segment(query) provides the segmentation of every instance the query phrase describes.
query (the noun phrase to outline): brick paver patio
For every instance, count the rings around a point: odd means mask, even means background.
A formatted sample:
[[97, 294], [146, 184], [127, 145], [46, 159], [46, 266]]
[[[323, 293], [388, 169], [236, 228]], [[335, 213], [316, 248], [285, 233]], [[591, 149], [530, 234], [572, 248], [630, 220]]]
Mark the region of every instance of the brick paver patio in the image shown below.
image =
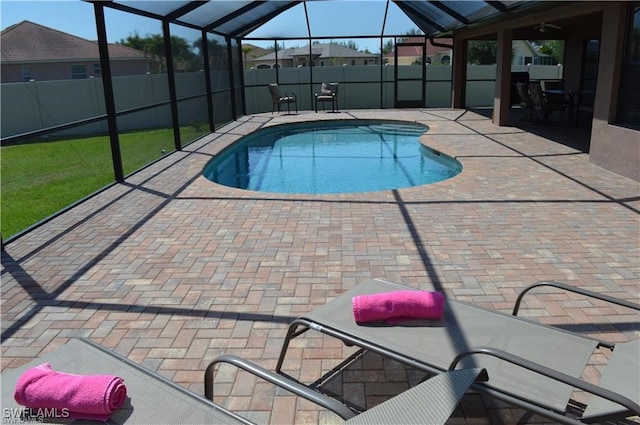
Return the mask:
[[[379, 278], [421, 288], [442, 290], [450, 297], [509, 312], [518, 290], [538, 280], [558, 280], [636, 302], [639, 294], [640, 184], [592, 165], [583, 151], [575, 147], [585, 132], [571, 128], [496, 127], [485, 116], [467, 110], [351, 110], [337, 114], [302, 112], [296, 115], [263, 114], [245, 117], [167, 157], [5, 246], [2, 256], [2, 370], [14, 368], [77, 337], [87, 337], [202, 395], [202, 372], [212, 359], [224, 353], [240, 355], [273, 370], [289, 321], [366, 279]], [[260, 127], [296, 120], [378, 118], [420, 121], [431, 127], [423, 142], [460, 160], [465, 169], [457, 177], [434, 185], [373, 193], [316, 196], [250, 192], [217, 185], [200, 176], [203, 166], [223, 147]], [[335, 423], [338, 417], [243, 374], [223, 367], [217, 376], [216, 401], [263, 424]], [[572, 296], [542, 290], [528, 298], [524, 313], [542, 321], [620, 341], [639, 337], [637, 315]], [[421, 377], [416, 372], [367, 353], [327, 380], [326, 387], [364, 409], [403, 389]], [[311, 334], [294, 342], [288, 358], [288, 373], [310, 384], [329, 372], [355, 351], [333, 340]], [[524, 412], [470, 394], [451, 424], [505, 424], [545, 422]], [[586, 378], [597, 381], [604, 354], [594, 356]]]

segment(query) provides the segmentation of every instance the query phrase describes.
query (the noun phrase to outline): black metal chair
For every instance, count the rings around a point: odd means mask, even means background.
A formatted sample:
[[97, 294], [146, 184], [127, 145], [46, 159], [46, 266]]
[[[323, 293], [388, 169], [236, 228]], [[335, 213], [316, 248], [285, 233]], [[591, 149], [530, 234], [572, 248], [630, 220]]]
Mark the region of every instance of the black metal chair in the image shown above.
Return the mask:
[[516, 86], [520, 104], [528, 113], [528, 117], [526, 115], [521, 118], [521, 120], [533, 121], [533, 106], [531, 97], [529, 91], [528, 83], [517, 83]]
[[292, 102], [295, 106], [295, 110], [297, 114], [297, 99], [295, 93], [282, 93], [280, 92], [278, 84], [274, 83], [268, 85], [270, 93], [272, 97], [272, 115], [275, 110], [277, 105], [278, 112], [280, 112], [280, 104], [287, 104], [288, 113], [291, 113], [290, 108]]
[[563, 98], [562, 100], [548, 97], [544, 94], [543, 90], [540, 84], [533, 83], [529, 85], [529, 91], [531, 98], [533, 111], [538, 114], [539, 121], [543, 123], [548, 123], [550, 122], [549, 118], [551, 113], [556, 111], [562, 114], [569, 106], [568, 102]]
[[332, 112], [338, 112], [338, 93], [339, 83], [322, 83], [321, 89], [320, 93], [315, 92], [315, 112], [318, 113], [318, 102], [321, 102], [323, 106], [323, 112], [324, 110], [324, 102], [331, 102], [332, 106]]

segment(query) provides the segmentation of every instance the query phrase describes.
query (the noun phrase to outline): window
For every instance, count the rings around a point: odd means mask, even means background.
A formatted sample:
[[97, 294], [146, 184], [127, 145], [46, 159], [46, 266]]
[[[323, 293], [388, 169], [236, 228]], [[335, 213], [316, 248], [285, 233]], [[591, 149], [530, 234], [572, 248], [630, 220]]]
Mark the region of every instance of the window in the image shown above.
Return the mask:
[[617, 121], [622, 124], [626, 124], [636, 127], [640, 127], [640, 78], [636, 77], [640, 74], [640, 2], [636, 1], [627, 6], [630, 8], [628, 26], [626, 33], [625, 49], [620, 80], [618, 109], [617, 114]]
[[631, 16], [629, 24], [627, 44], [626, 47], [626, 59], [633, 62], [640, 62], [640, 2], [634, 2], [631, 6]]
[[83, 65], [72, 65], [71, 68], [71, 79], [83, 79], [87, 78], [86, 69], [87, 68]]
[[23, 66], [22, 69], [22, 77], [23, 81], [28, 82], [26, 81], [31, 81], [32, 79], [31, 69], [30, 66]]
[[[441, 63], [445, 65], [449, 65], [451, 61], [451, 60], [449, 55], [443, 55], [441, 59]], [[430, 61], [427, 62], [430, 63]]]
[[98, 76], [102, 75], [101, 74], [101, 67], [99, 63], [94, 63], [93, 66], [93, 75]]
[[597, 74], [599, 62], [600, 42], [599, 40], [586, 40], [584, 48], [581, 81], [581, 90], [595, 91], [597, 82]]

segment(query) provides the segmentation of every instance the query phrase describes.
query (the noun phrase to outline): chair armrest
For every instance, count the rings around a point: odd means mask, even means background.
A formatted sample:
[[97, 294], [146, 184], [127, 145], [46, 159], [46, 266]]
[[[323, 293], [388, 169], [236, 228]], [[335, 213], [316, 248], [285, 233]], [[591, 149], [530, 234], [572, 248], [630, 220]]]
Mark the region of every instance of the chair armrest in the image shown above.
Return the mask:
[[204, 379], [204, 392], [207, 399], [213, 401], [213, 392], [214, 372], [215, 366], [219, 363], [227, 363], [265, 380], [296, 395], [304, 398], [312, 402], [330, 410], [345, 420], [353, 417], [357, 414], [340, 402], [308, 387], [300, 383], [277, 373], [268, 370], [254, 363], [236, 356], [230, 355], [224, 355], [217, 358], [210, 363], [206, 369]]
[[512, 314], [512, 315], [517, 316], [521, 302], [525, 294], [536, 287], [549, 286], [576, 293], [589, 297], [597, 299], [614, 304], [640, 311], [640, 305], [629, 301], [590, 291], [585, 289], [572, 286], [556, 281], [540, 281], [530, 285], [520, 292], [516, 300]]
[[606, 399], [623, 406], [631, 412], [640, 415], [640, 405], [626, 397], [612, 391], [584, 381], [558, 371], [539, 364], [502, 350], [490, 347], [480, 347], [457, 355], [451, 363], [449, 367], [449, 371], [454, 370], [459, 362], [464, 358], [476, 354], [480, 354], [492, 356], [555, 380], [559, 381], [592, 394]]
[[[540, 281], [526, 287], [526, 288], [521, 291], [516, 300], [512, 313], [513, 316], [517, 316], [522, 301], [525, 295], [530, 291], [536, 288], [544, 286], [548, 286], [583, 295], [592, 298], [629, 308], [635, 310], [640, 311], [640, 305], [629, 301], [602, 294], [585, 289], [568, 285], [564, 283], [556, 281]], [[599, 340], [599, 346], [603, 346], [613, 350], [614, 343]]]

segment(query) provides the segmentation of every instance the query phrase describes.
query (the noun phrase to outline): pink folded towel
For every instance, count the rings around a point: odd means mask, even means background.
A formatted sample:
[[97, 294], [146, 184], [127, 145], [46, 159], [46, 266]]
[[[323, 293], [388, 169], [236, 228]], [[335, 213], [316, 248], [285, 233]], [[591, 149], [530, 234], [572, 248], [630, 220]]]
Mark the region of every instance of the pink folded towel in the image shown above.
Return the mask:
[[439, 292], [404, 290], [390, 292], [373, 294], [369, 295], [359, 295], [352, 298], [352, 305], [354, 317], [357, 323], [364, 323], [378, 321], [385, 321], [392, 324], [412, 319], [425, 319], [436, 320], [442, 317], [444, 310], [444, 295]]
[[76, 375], [54, 371], [48, 362], [23, 372], [18, 380], [14, 394], [16, 402], [26, 407], [34, 409], [58, 409], [62, 412], [68, 412], [68, 416], [72, 418], [94, 420], [106, 422], [113, 413], [121, 408], [126, 399], [127, 391], [122, 379], [112, 375]]

